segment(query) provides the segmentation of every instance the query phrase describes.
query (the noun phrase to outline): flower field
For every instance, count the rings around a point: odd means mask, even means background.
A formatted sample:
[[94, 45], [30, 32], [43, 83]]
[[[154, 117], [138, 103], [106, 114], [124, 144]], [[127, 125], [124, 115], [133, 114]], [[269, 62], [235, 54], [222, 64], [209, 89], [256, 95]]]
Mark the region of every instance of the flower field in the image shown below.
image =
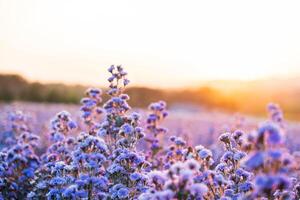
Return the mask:
[[300, 199], [300, 179], [299, 175], [300, 141], [297, 137], [300, 127], [297, 123], [285, 121], [279, 105], [271, 103], [266, 106], [266, 117], [262, 119], [246, 116], [204, 111], [189, 112], [175, 109], [168, 109], [167, 102], [161, 101], [150, 104], [148, 110], [131, 108], [129, 104], [130, 97], [126, 93], [126, 87], [129, 83], [126, 71], [120, 66], [111, 66], [108, 70], [108, 87], [107, 94], [111, 97], [107, 102], [102, 102], [102, 90], [95, 88], [88, 89], [81, 100], [80, 105], [19, 103], [11, 104], [0, 104], [0, 199], [129, 199], [152, 200], [227, 200], [254, 199], [295, 200]]

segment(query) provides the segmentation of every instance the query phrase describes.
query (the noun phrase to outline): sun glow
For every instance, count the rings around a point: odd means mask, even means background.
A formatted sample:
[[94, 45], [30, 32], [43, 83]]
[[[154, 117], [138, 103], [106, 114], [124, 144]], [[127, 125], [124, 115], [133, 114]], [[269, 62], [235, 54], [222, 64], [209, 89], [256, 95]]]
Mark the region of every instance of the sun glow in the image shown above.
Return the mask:
[[40, 80], [46, 82], [60, 81], [68, 83], [102, 84], [100, 76], [104, 73], [106, 67], [112, 64], [124, 64], [130, 70], [133, 82], [142, 85], [176, 87], [190, 84], [201, 80], [222, 79], [234, 79], [245, 80], [263, 78], [279, 75], [293, 75], [300, 72], [300, 38], [300, 28], [299, 24], [300, 16], [300, 1], [294, 1], [195, 1], [82, 1], [75, 0], [69, 1], [45, 0], [11, 1], [0, 0], [0, 72], [17, 72], [33, 80]]

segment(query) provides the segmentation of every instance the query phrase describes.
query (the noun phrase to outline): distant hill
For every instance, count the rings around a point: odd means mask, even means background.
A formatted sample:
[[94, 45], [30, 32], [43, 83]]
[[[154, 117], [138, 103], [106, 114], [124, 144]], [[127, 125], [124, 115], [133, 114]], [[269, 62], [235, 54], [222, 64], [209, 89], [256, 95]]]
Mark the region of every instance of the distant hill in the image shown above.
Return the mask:
[[[251, 81], [213, 81], [202, 83], [201, 86], [192, 88], [167, 90], [143, 87], [130, 87], [125, 91], [131, 96], [130, 105], [134, 107], [140, 107], [144, 108], [154, 101], [164, 100], [170, 105], [174, 106], [188, 104], [201, 107], [207, 109], [219, 109], [224, 111], [237, 112], [259, 115], [265, 114], [265, 107], [268, 102], [272, 102], [279, 103], [283, 109], [288, 119], [300, 119], [300, 78], [293, 78], [291, 79], [279, 79]], [[18, 75], [0, 74], [0, 101], [8, 102], [15, 101], [47, 102], [54, 103], [70, 103], [77, 104], [83, 96], [87, 87], [82, 85], [48, 84], [44, 84], [37, 82], [30, 82]], [[104, 94], [104, 101], [109, 97]]]

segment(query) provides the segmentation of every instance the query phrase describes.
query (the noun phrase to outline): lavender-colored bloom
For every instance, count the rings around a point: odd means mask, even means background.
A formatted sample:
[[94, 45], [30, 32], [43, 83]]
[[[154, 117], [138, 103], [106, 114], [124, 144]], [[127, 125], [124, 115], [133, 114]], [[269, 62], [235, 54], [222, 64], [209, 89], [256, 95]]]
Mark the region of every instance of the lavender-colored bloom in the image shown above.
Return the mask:
[[190, 159], [186, 161], [185, 164], [187, 168], [191, 170], [198, 171], [200, 167], [199, 163], [195, 160], [194, 159]]
[[[300, 199], [300, 187], [298, 181], [289, 177], [297, 177], [298, 172], [297, 159], [293, 157], [285, 147], [284, 139], [285, 135], [282, 113], [278, 105], [272, 104], [268, 107], [270, 117], [269, 121], [260, 125], [256, 131], [246, 134], [239, 130], [223, 133], [219, 138], [223, 147], [221, 151], [219, 147], [212, 143], [209, 149], [201, 145], [191, 146], [195, 138], [183, 135], [189, 131], [186, 126], [174, 131], [177, 136], [170, 137], [170, 141], [166, 142], [166, 138], [168, 133], [166, 127], [160, 127], [161, 123], [167, 116], [166, 103], [161, 101], [153, 103], [149, 106], [149, 111], [144, 129], [140, 127], [140, 115], [131, 111], [128, 104], [129, 96], [123, 92], [129, 81], [127, 77], [127, 73], [122, 66], [112, 66], [107, 70], [111, 73], [108, 79], [109, 85], [108, 95], [111, 96], [102, 107], [101, 89], [91, 88], [86, 91], [86, 95], [81, 101], [81, 118], [75, 122], [67, 111], [59, 112], [51, 121], [50, 136], [53, 142], [38, 144], [39, 138], [45, 141], [43, 133], [38, 137], [32, 133], [31, 126], [23, 113], [12, 113], [9, 120], [9, 130], [12, 134], [2, 134], [3, 125], [0, 124], [0, 133], [12, 141], [1, 146], [0, 159], [0, 199], [130, 199], [155, 200], [190, 199], [218, 199], [222, 200], [257, 199], [284, 199], [293, 200]], [[137, 144], [144, 137], [143, 143]], [[217, 161], [214, 165], [213, 157]], [[138, 150], [146, 150], [145, 156], [143, 151]], [[147, 134], [145, 139], [144, 130]], [[149, 145], [144, 144], [149, 141]]]
[[76, 193], [78, 189], [78, 186], [76, 185], [70, 185], [69, 187], [65, 189], [62, 195], [64, 198], [69, 198], [73, 199], [76, 198]]
[[228, 144], [229, 142], [230, 144], [231, 133], [227, 132], [225, 133], [223, 133], [219, 138], [219, 140], [223, 142]]
[[133, 181], [137, 181], [142, 178], [141, 174], [139, 173], [134, 173], [130, 175], [130, 180]]
[[251, 170], [254, 170], [259, 168], [263, 166], [264, 162], [264, 153], [262, 152], [258, 152], [253, 154], [252, 154], [249, 159], [248, 158], [245, 162], [245, 166]]
[[62, 185], [66, 183], [66, 180], [63, 178], [59, 177], [55, 177], [51, 180], [50, 181], [50, 185], [56, 186], [57, 185]]
[[212, 157], [212, 152], [210, 150], [206, 149], [203, 149], [199, 151], [198, 154], [201, 159], [206, 159], [210, 157]]
[[131, 135], [134, 131], [134, 129], [131, 125], [127, 124], [124, 124], [121, 128], [123, 132], [127, 135]]
[[33, 178], [34, 176], [34, 169], [32, 168], [26, 168], [28, 169], [24, 169], [23, 172], [24, 175], [29, 178]]
[[283, 123], [283, 115], [281, 110], [279, 106], [279, 105], [273, 103], [269, 103], [267, 107], [267, 109], [269, 113], [270, 119], [274, 122], [280, 125], [281, 126], [283, 126], [282, 121]]
[[191, 194], [196, 197], [199, 198], [203, 197], [208, 191], [208, 190], [207, 186], [201, 183], [196, 183], [192, 185], [191, 184], [189, 191], [190, 189]]
[[165, 185], [164, 184], [166, 180], [166, 177], [162, 172], [154, 170], [155, 171], [152, 171], [148, 174], [149, 178], [150, 179], [152, 183], [161, 185]]
[[245, 193], [246, 193], [252, 190], [253, 189], [253, 185], [249, 182], [244, 182], [246, 183], [242, 183], [239, 187], [239, 191]]
[[279, 150], [271, 150], [269, 151], [268, 152], [268, 156], [273, 159], [275, 160], [279, 160], [282, 156], [282, 152]]
[[275, 176], [277, 175], [272, 176], [262, 175], [263, 176], [258, 176], [255, 181], [255, 185], [258, 192], [271, 193], [276, 191], [273, 191], [277, 188], [283, 189], [287, 189], [289, 187], [290, 183], [288, 179], [286, 177], [282, 176]]
[[130, 82], [130, 80], [128, 79], [124, 79], [124, 86], [127, 86]]
[[184, 146], [186, 143], [182, 138], [178, 137], [177, 137], [174, 142], [175, 142], [176, 145], [180, 146]]
[[231, 189], [226, 189], [224, 192], [225, 196], [230, 197], [232, 197], [234, 195], [234, 191]]
[[227, 164], [225, 163], [219, 163], [216, 167], [216, 171], [223, 172], [224, 173], [227, 167]]
[[69, 121], [71, 122], [68, 122], [68, 125], [70, 129], [74, 129], [77, 128], [77, 124], [73, 121]]
[[115, 71], [115, 67], [116, 66], [112, 65], [108, 68], [108, 70], [111, 74], [113, 71], [114, 69]]
[[40, 182], [37, 184], [37, 188], [40, 189], [44, 189], [48, 186], [47, 185], [46, 181], [41, 181], [43, 182]]
[[129, 190], [126, 188], [122, 188], [118, 190], [117, 195], [120, 199], [123, 199], [128, 198], [129, 194]]
[[233, 132], [233, 137], [235, 140], [239, 138], [245, 134], [240, 130], [237, 130]]
[[280, 127], [273, 123], [265, 123], [261, 125], [258, 130], [258, 138], [265, 137], [268, 144], [274, 145], [282, 143], [282, 134], [280, 128]]
[[36, 196], [35, 192], [30, 191], [32, 192], [28, 193], [27, 197], [28, 199], [32, 199]]
[[234, 152], [233, 158], [235, 161], [239, 161], [246, 156], [246, 153], [239, 151], [235, 153]]

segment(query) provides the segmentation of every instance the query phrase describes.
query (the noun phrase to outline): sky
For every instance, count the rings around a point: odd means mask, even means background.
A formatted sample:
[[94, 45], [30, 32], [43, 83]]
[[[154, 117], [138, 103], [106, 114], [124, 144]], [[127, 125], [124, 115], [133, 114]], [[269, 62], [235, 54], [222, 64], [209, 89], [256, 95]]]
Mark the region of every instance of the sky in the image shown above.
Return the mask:
[[300, 75], [300, 1], [277, 0], [225, 1], [199, 1], [153, 0], [149, 1], [139, 0], [112, 0], [106, 1], [94, 0], [0, 0], [0, 73], [18, 73], [32, 81], [74, 83], [93, 85], [104, 85], [108, 76], [106, 69], [112, 64], [122, 64], [129, 73], [129, 78], [134, 85], [143, 85], [157, 87], [180, 87], [194, 85], [207, 80], [252, 80], [277, 76], [284, 77]]

